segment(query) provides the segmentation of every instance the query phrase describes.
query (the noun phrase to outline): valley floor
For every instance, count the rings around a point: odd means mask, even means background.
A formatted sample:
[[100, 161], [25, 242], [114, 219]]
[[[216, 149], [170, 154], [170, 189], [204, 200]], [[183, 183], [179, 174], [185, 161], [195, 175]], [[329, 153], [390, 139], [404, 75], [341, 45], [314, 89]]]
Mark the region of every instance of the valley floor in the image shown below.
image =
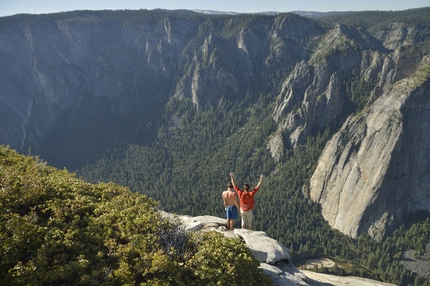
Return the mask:
[[303, 270], [309, 269], [313, 269], [316, 267], [320, 269], [323, 268], [330, 268], [334, 266], [335, 264], [336, 263], [332, 260], [328, 258], [314, 258], [316, 259], [311, 259], [307, 260], [303, 263], [298, 266], [298, 269]]

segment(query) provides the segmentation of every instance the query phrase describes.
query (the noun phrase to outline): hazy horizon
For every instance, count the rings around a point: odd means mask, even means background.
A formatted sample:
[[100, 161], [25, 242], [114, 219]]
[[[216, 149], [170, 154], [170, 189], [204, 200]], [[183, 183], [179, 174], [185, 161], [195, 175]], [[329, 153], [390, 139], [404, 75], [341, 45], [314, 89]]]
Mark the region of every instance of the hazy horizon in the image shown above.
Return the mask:
[[121, 1], [107, 0], [101, 0], [85, 1], [81, 0], [69, 1], [41, 0], [37, 1], [31, 0], [0, 0], [0, 17], [18, 14], [40, 14], [62, 12], [78, 10], [133, 10], [146, 9], [150, 10], [157, 9], [175, 10], [179, 9], [209, 11], [244, 13], [275, 12], [292, 12], [296, 11], [317, 12], [370, 11], [368, 10], [396, 11], [427, 7], [430, 5], [429, 0], [422, 0], [402, 1], [398, 0], [392, 1], [387, 0], [375, 1], [363, 0], [365, 1], [326, 1], [308, 0], [292, 2], [274, 0], [258, 1], [251, 1], [239, 0], [233, 1], [221, 0], [217, 1], [185, 0], [180, 2], [172, 0], [163, 0], [153, 1], [145, 0], [141, 1], [137, 0], [125, 0]]

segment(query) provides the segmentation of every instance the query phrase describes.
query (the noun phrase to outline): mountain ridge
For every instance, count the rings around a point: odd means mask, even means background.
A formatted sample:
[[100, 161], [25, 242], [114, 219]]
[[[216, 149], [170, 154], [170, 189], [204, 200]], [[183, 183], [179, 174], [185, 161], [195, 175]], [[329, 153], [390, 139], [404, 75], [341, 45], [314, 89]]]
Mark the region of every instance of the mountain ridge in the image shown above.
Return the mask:
[[[204, 190], [219, 190], [225, 183], [225, 175], [232, 170], [246, 182], [253, 182], [255, 174], [265, 173], [269, 179], [259, 197], [261, 206], [256, 208], [256, 227], [264, 230], [284, 244], [291, 245], [294, 255], [305, 256], [328, 248], [337, 256], [341, 250], [332, 247], [326, 237], [336, 236], [340, 240], [346, 239], [326, 228], [324, 201], [311, 202], [310, 198], [327, 196], [313, 194], [318, 187], [310, 179], [323, 169], [343, 169], [338, 163], [320, 158], [324, 147], [334, 143], [333, 138], [341, 137], [334, 149], [341, 150], [367, 134], [368, 129], [345, 130], [351, 119], [370, 114], [387, 95], [396, 106], [395, 95], [410, 96], [407, 116], [391, 116], [381, 110], [381, 118], [391, 119], [383, 122], [372, 121], [379, 126], [396, 119], [403, 120], [409, 135], [401, 138], [407, 142], [427, 128], [423, 120], [412, 121], [415, 112], [421, 112], [416, 102], [424, 102], [428, 79], [425, 75], [421, 84], [411, 83], [407, 90], [398, 83], [418, 70], [425, 71], [427, 64], [426, 22], [422, 19], [428, 9], [420, 9], [414, 19], [414, 12], [374, 13], [354, 13], [333, 24], [334, 18], [309, 19], [292, 13], [272, 15], [208, 15], [167, 11], [81, 11], [44, 15], [20, 15], [0, 19], [1, 105], [0, 143], [9, 145], [23, 153], [38, 154], [55, 166], [70, 168], [90, 181], [114, 181], [157, 199], [165, 210], [193, 215], [204, 214], [222, 216], [217, 192]], [[424, 165], [414, 154], [426, 155], [424, 145], [416, 144], [398, 154], [395, 147], [389, 155], [411, 163], [400, 172], [390, 167], [376, 179], [383, 181], [401, 180], [398, 186], [408, 186], [405, 179], [419, 166], [423, 173], [412, 186], [418, 190], [412, 201], [425, 201], [428, 190], [421, 184], [427, 176]], [[350, 236], [370, 235], [379, 241], [395, 233], [409, 214], [398, 211], [387, 229], [382, 223], [376, 232], [368, 226], [378, 223], [377, 211], [370, 209], [359, 211], [372, 221], [356, 223], [357, 232], [344, 230]], [[325, 194], [335, 189], [328, 177], [320, 181]], [[396, 145], [392, 135], [372, 143], [387, 142], [387, 146]], [[357, 144], [343, 159], [348, 163], [359, 148]], [[375, 197], [382, 193], [387, 200], [389, 194], [376, 187], [372, 189]], [[403, 200], [396, 200], [390, 207], [402, 208]], [[351, 248], [347, 252], [350, 257], [361, 255]], [[339, 202], [335, 209], [357, 210], [347, 208]], [[366, 20], [364, 27], [349, 24]], [[410, 16], [403, 22], [397, 22], [406, 13]], [[349, 185], [336, 182], [336, 189]], [[363, 187], [358, 193], [371, 190]], [[350, 170], [359, 171], [356, 164]]]

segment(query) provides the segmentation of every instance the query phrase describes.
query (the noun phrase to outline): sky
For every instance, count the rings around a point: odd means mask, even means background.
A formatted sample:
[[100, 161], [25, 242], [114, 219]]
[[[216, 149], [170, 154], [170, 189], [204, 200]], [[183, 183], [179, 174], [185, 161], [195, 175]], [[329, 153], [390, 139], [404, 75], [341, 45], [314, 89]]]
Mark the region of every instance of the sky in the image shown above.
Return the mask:
[[171, 10], [178, 9], [201, 10], [210, 10], [228, 12], [251, 13], [274, 11], [275, 12], [312, 11], [320, 12], [339, 11], [360, 11], [369, 10], [394, 11], [426, 7], [430, 7], [430, 0], [363, 0], [359, 1], [343, 0], [332, 1], [316, 0], [300, 0], [298, 1], [286, 0], [191, 0], [0, 0], [0, 17], [5, 16], [24, 13], [33, 14], [40, 14], [80, 10], [133, 10], [146, 9], [151, 10], [159, 8]]

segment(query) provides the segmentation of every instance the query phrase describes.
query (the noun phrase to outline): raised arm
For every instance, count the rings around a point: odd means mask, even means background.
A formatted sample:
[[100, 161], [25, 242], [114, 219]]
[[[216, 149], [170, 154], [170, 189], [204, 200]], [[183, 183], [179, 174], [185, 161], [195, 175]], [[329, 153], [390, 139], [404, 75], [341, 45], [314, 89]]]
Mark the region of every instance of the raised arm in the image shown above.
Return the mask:
[[234, 180], [234, 173], [232, 172], [230, 172], [231, 181], [233, 185], [234, 189], [236, 186]]
[[258, 183], [255, 188], [259, 188], [260, 185], [263, 179], [263, 174], [260, 174], [260, 178]]

